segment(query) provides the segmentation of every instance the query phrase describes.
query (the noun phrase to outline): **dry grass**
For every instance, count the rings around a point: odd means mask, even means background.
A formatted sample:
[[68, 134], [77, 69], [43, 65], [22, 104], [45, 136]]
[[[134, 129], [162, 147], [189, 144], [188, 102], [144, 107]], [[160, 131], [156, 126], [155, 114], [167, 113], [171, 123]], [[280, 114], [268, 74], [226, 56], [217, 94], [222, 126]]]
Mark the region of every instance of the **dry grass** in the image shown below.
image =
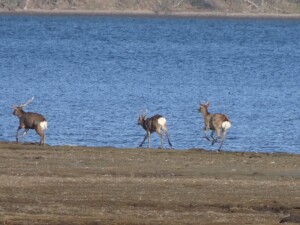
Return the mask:
[[290, 214], [295, 215], [300, 213], [300, 159], [299, 155], [277, 154], [231, 153], [217, 153], [200, 150], [179, 151], [138, 149], [90, 148], [84, 147], [41, 147], [33, 145], [19, 145], [7, 143], [0, 143], [0, 181], [0, 221], [4, 224], [232, 224], [277, 224], [284, 217]]

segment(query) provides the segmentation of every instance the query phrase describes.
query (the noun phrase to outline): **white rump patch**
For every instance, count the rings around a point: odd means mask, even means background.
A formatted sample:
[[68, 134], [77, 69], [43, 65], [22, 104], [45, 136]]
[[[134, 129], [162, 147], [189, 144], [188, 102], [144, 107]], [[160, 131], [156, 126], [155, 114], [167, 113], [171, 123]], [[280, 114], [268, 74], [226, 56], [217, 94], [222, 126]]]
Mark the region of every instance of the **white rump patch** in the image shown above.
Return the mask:
[[44, 121], [40, 123], [40, 127], [41, 125], [42, 130], [46, 130], [48, 125], [47, 121]]
[[224, 121], [222, 124], [222, 128], [226, 130], [230, 128], [231, 127], [231, 123], [228, 121]]
[[162, 126], [163, 127], [164, 127], [166, 123], [166, 119], [164, 117], [160, 117], [158, 120], [158, 124]]

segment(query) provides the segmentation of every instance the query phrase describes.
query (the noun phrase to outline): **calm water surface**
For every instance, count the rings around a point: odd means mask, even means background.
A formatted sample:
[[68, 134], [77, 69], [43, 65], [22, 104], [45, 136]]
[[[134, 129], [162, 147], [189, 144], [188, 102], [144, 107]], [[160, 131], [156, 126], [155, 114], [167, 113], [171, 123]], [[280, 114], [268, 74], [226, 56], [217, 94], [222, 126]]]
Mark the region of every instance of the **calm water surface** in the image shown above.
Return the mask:
[[[202, 116], [197, 110], [200, 102], [211, 101], [210, 112], [221, 112], [227, 114], [232, 122], [223, 149], [230, 151], [285, 152], [300, 153], [300, 20], [255, 20], [176, 18], [154, 18], [86, 16], [0, 16], [0, 134], [0, 140], [14, 141], [19, 120], [12, 115], [12, 105], [23, 103], [35, 95], [35, 101], [25, 109], [38, 112], [45, 115], [49, 122], [47, 133], [47, 143], [51, 145], [75, 145], [129, 147], [137, 147], [146, 133], [137, 124], [138, 112], [147, 108], [149, 116], [159, 113], [167, 118], [170, 136], [175, 149], [203, 148], [214, 150], [219, 146], [212, 146], [204, 138], [202, 130], [204, 126]], [[24, 140], [28, 141], [39, 141], [37, 135], [32, 130]], [[152, 147], [158, 147], [160, 143], [158, 135], [152, 134]]]

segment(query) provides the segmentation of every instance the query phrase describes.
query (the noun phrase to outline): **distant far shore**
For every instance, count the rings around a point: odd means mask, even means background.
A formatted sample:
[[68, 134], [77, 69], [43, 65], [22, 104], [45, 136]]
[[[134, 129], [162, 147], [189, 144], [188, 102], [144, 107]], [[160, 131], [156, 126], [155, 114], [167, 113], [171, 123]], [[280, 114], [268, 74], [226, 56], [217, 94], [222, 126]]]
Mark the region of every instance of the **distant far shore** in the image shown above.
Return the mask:
[[78, 15], [83, 16], [123, 16], [146, 17], [185, 17], [214, 18], [239, 18], [244, 19], [242, 18], [267, 19], [300, 19], [300, 14], [288, 14], [266, 13], [234, 13], [212, 12], [197, 12], [191, 11], [169, 12], [159, 12], [157, 13], [153, 11], [149, 10], [121, 10], [123, 11], [115, 10], [117, 11], [109, 10], [60, 10], [57, 9], [53, 10], [26, 10], [4, 11], [0, 11], [0, 15], [55, 15], [74, 16]]

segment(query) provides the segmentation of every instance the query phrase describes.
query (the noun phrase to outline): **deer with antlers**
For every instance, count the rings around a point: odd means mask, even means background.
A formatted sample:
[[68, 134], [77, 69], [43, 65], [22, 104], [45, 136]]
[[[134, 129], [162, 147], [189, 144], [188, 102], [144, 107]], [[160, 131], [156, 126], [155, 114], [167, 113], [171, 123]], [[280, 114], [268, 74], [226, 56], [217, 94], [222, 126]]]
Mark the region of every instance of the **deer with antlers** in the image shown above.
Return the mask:
[[43, 144], [45, 145], [45, 137], [44, 130], [46, 130], [48, 125], [48, 123], [44, 116], [40, 114], [32, 112], [26, 112], [22, 109], [25, 107], [33, 101], [34, 97], [31, 98], [33, 99], [31, 99], [24, 104], [22, 104], [19, 106], [13, 106], [14, 112], [13, 110], [13, 115], [17, 116], [19, 119], [19, 126], [17, 130], [16, 137], [16, 142], [18, 143], [19, 130], [24, 129], [25, 129], [22, 136], [22, 142], [29, 129], [35, 129], [35, 130], [40, 137], [40, 145]]
[[166, 120], [167, 119], [162, 116], [157, 114], [149, 118], [146, 118], [146, 113], [142, 114], [140, 114], [138, 120], [138, 125], [141, 125], [146, 132], [147, 133], [144, 138], [142, 142], [139, 146], [140, 147], [142, 147], [146, 139], [148, 138], [148, 146], [150, 149], [150, 137], [151, 133], [155, 132], [160, 136], [161, 142], [161, 148], [163, 147], [163, 143], [164, 143], [162, 134], [161, 130], [164, 132], [168, 140], [169, 145], [172, 149], [172, 145], [170, 141], [167, 129]]
[[[202, 113], [205, 125], [204, 129], [203, 129], [205, 133], [205, 138], [209, 141], [210, 141], [209, 137], [207, 135], [207, 130], [211, 130], [211, 138], [213, 139], [212, 144], [212, 145], [217, 142], [218, 138], [222, 136], [222, 141], [219, 147], [218, 151], [220, 150], [225, 140], [227, 130], [231, 127], [231, 123], [227, 116], [223, 114], [211, 114], [208, 112], [209, 102], [202, 104], [200, 103], [199, 113], [200, 112]], [[216, 130], [217, 136], [215, 139], [213, 135]]]

